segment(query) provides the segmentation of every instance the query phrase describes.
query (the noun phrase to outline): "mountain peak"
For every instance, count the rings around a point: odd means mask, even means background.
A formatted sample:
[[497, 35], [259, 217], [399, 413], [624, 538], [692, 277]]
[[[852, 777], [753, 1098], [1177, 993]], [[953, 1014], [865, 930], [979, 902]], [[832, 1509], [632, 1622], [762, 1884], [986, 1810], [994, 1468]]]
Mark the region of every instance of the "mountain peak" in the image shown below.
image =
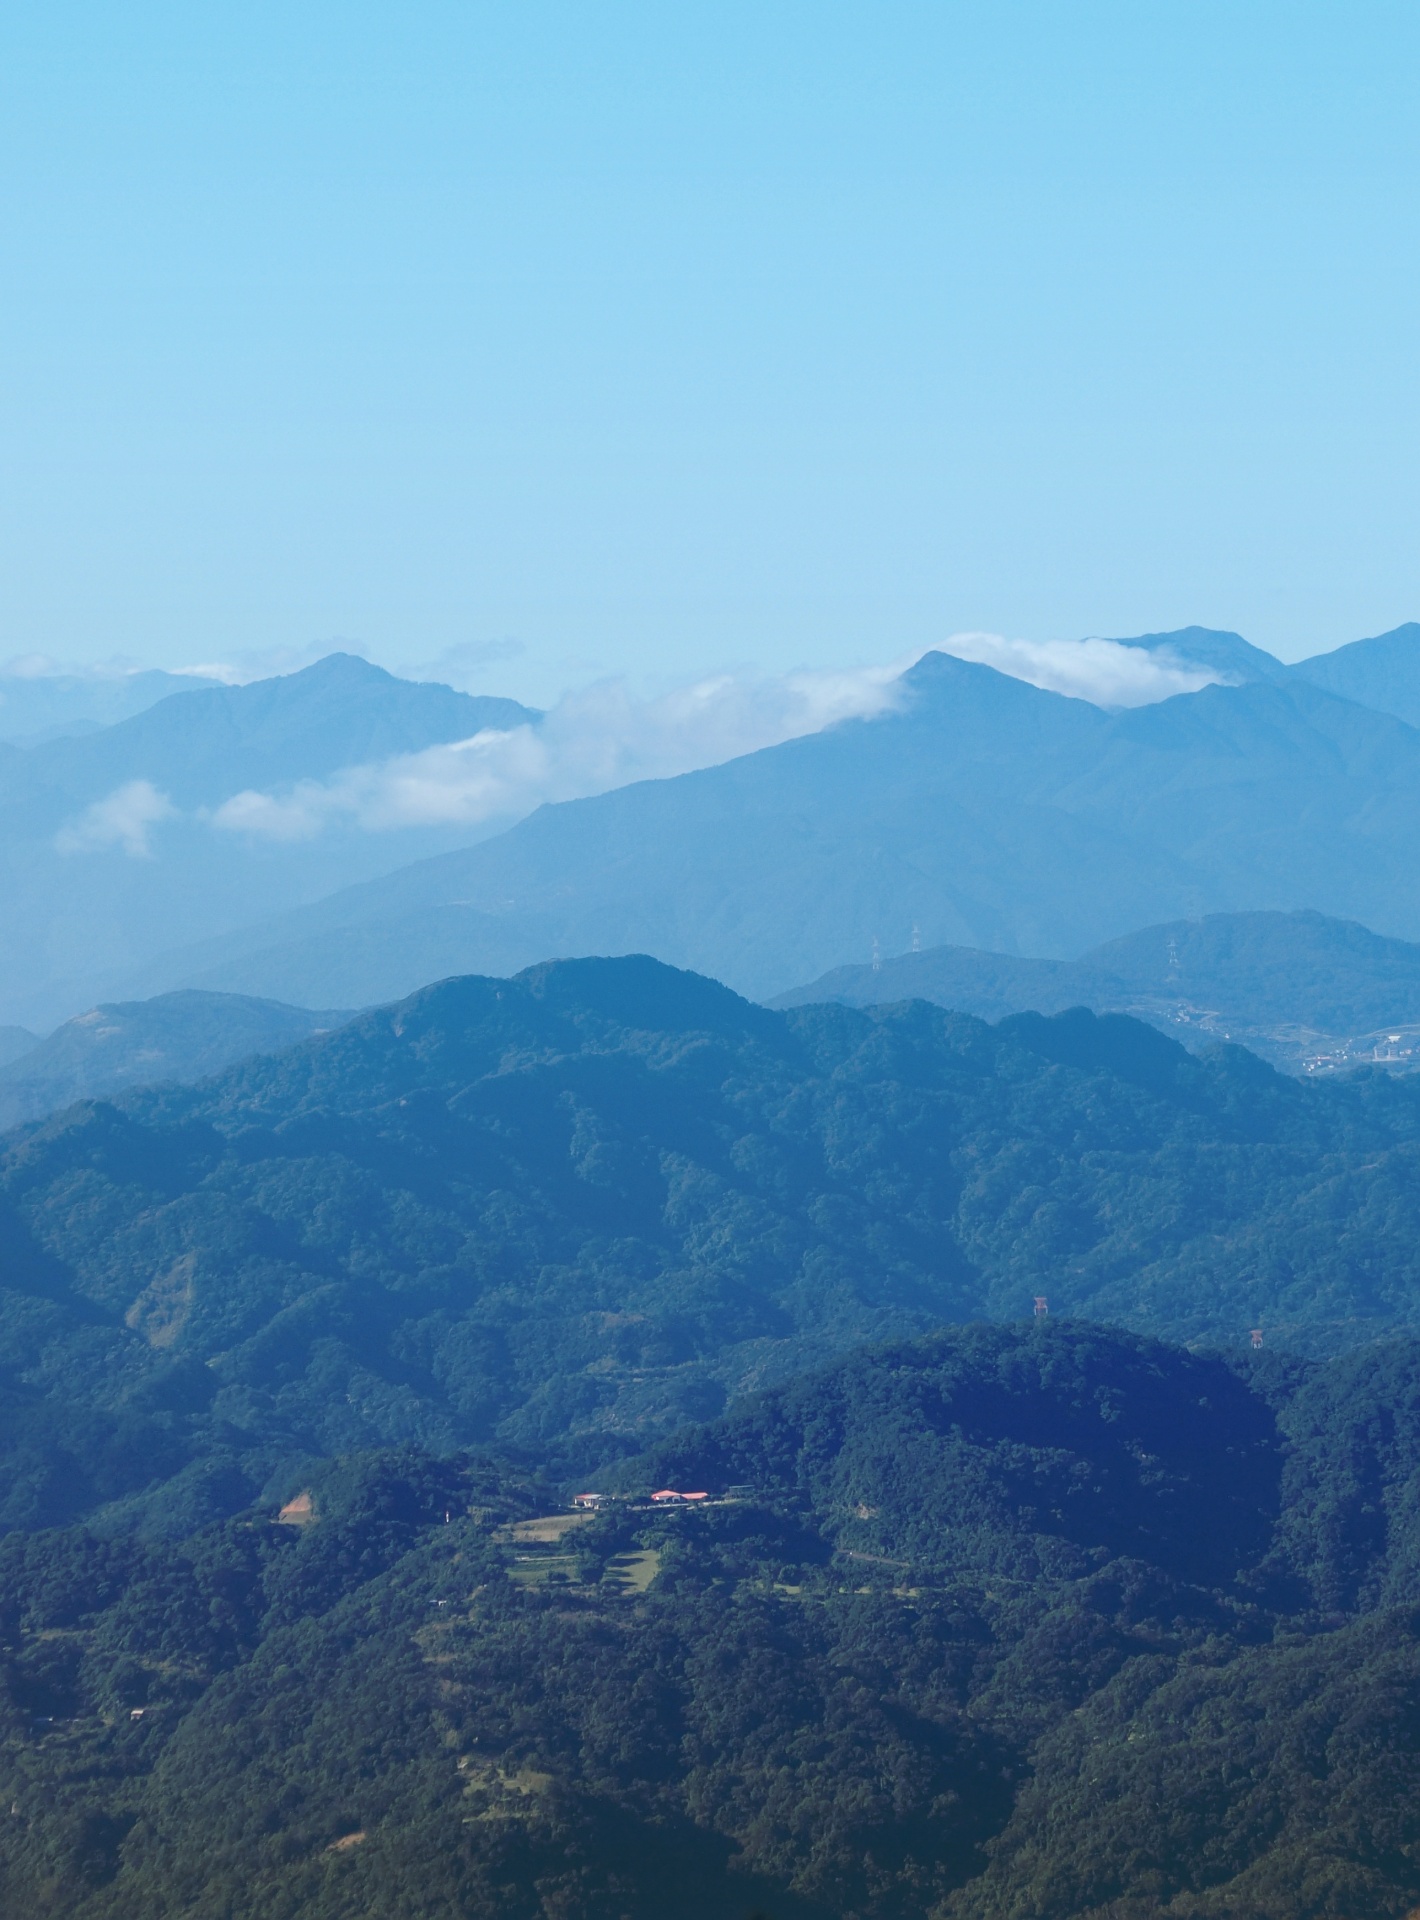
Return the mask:
[[1291, 670], [1274, 656], [1255, 646], [1235, 632], [1191, 625], [1182, 629], [1115, 639], [1112, 644], [1156, 654], [1169, 654], [1178, 660], [1220, 673], [1233, 683], [1260, 681], [1279, 682], [1290, 677]]
[[1293, 669], [1297, 675], [1319, 688], [1397, 717], [1414, 726], [1420, 726], [1420, 623], [1408, 622], [1383, 634], [1356, 641], [1301, 662]]
[[[270, 676], [270, 680], [316, 684], [340, 683], [354, 685], [387, 685], [399, 680], [399, 676], [360, 655], [337, 649], [304, 667], [285, 674]], [[268, 684], [262, 681], [245, 683], [249, 685]]]

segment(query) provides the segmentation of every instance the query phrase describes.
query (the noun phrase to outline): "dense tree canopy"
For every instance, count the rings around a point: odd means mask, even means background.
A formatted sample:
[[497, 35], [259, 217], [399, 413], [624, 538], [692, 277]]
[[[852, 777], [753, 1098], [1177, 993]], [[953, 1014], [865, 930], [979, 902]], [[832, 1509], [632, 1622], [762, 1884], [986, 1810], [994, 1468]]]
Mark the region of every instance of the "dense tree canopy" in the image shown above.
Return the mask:
[[865, 1012], [829, 1006], [776, 1014], [648, 960], [549, 964], [513, 981], [457, 980], [204, 1086], [84, 1105], [9, 1136], [0, 1155], [0, 1338], [9, 1384], [0, 1407], [1, 1525], [55, 1524], [104, 1510], [178, 1534], [243, 1506], [287, 1460], [413, 1442], [433, 1451], [496, 1443], [584, 1472], [864, 1341], [1030, 1311], [1031, 1301], [1173, 1337], [1242, 1346], [1258, 1324], [1271, 1344], [1324, 1355], [1416, 1319], [1420, 1087], [1377, 1076], [1318, 1086], [1285, 1079], [1236, 1048], [1199, 1060], [1128, 1018], [1018, 1016], [994, 1028], [917, 1003]]
[[[7, 1137], [0, 1176], [0, 1911], [90, 1920], [738, 1920], [754, 1910], [785, 1920], [1144, 1920], [1164, 1906], [1181, 1920], [1396, 1920], [1420, 1904], [1420, 1349], [1412, 1336], [1420, 1089], [1377, 1077], [1317, 1086], [1285, 1080], [1237, 1049], [1199, 1060], [1130, 1020], [1075, 1014], [986, 1025], [922, 1006], [766, 1012], [707, 982], [635, 961], [552, 965], [514, 982], [457, 981], [201, 1088], [83, 1106]], [[641, 1496], [666, 1484], [727, 1497], [660, 1511]], [[566, 1506], [590, 1475], [608, 1498], [593, 1516]]]
[[[411, 1914], [525, 1920], [741, 1920], [752, 1911], [806, 1920], [1177, 1915], [1266, 1920], [1396, 1920], [1420, 1902], [1420, 1466], [1414, 1390], [1420, 1343], [1407, 1340], [1334, 1363], [1226, 1362], [1090, 1326], [977, 1327], [855, 1355], [614, 1470], [624, 1492], [594, 1517], [573, 1516], [548, 1482], [491, 1453], [437, 1459], [416, 1448], [310, 1464], [265, 1506], [169, 1542], [72, 1529], [12, 1535], [0, 1547], [0, 1908], [82, 1920], [378, 1920]], [[735, 1497], [659, 1513], [633, 1497], [669, 1473], [737, 1474]], [[278, 1522], [275, 1499], [295, 1493], [300, 1525]]]

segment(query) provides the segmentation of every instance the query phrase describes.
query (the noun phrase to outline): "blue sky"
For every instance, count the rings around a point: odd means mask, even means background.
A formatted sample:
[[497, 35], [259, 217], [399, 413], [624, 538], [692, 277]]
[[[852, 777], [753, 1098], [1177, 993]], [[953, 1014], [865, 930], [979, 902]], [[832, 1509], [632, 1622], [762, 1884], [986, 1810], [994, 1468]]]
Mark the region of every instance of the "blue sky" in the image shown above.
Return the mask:
[[1399, 5], [731, 5], [71, 5], [59, 0], [0, 20], [0, 654], [180, 664], [351, 642], [393, 665], [458, 656], [491, 688], [541, 700], [601, 672], [665, 683], [717, 666], [834, 666], [896, 658], [962, 628], [1040, 639], [1212, 623], [1294, 658], [1420, 616], [1419, 12]]

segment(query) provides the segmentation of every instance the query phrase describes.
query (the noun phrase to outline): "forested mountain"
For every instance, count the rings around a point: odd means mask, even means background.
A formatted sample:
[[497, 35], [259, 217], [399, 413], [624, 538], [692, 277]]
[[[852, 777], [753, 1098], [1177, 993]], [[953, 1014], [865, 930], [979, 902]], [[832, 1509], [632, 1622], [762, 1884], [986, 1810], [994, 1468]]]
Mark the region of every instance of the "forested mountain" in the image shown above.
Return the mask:
[[[960, 1330], [852, 1356], [614, 1470], [624, 1496], [584, 1520], [530, 1462], [484, 1453], [436, 1459], [416, 1450], [289, 1464], [250, 1511], [177, 1540], [66, 1529], [1, 1542], [0, 1895], [6, 1910], [86, 1920], [295, 1920], [457, 1913], [481, 1920], [746, 1920], [980, 1920], [1006, 1912], [1052, 1920], [1116, 1920], [1166, 1911], [1182, 1920], [1398, 1920], [1420, 1901], [1420, 1535], [1420, 1345], [1409, 1339], [1324, 1365], [1189, 1353], [1114, 1331], [1053, 1322]], [[667, 1482], [734, 1497], [657, 1513], [643, 1495]]]
[[1361, 926], [1306, 911], [1209, 915], [1150, 928], [1105, 944], [1075, 961], [1050, 961], [947, 946], [878, 960], [878, 964], [837, 969], [773, 1002], [781, 1008], [830, 1000], [859, 1007], [916, 997], [993, 1021], [1026, 1009], [1051, 1014], [1076, 1006], [1131, 1014], [1195, 1047], [1231, 1039], [1289, 1071], [1337, 1071], [1367, 1060], [1410, 1071], [1420, 1049], [1420, 945], [1381, 937]]
[[1420, 937], [1420, 882], [1405, 850], [1420, 836], [1420, 731], [1294, 678], [1218, 686], [1119, 713], [1039, 689], [982, 666], [933, 652], [903, 677], [897, 711], [836, 726], [705, 770], [542, 809], [500, 836], [355, 887], [213, 946], [165, 955], [134, 992], [188, 984], [317, 1004], [373, 1004], [450, 972], [509, 972], [548, 956], [636, 950], [722, 978], [741, 992], [769, 998], [836, 967], [922, 943], [1067, 958], [1145, 926], [1210, 912], [1313, 909], [1406, 938]]
[[1420, 623], [1409, 622], [1389, 632], [1349, 644], [1298, 663], [1291, 671], [1313, 684], [1380, 711], [1392, 713], [1414, 726], [1420, 726]]
[[0, 1128], [44, 1115], [79, 1100], [156, 1082], [192, 1083], [254, 1053], [273, 1053], [352, 1017], [348, 1011], [318, 1012], [245, 997], [187, 990], [136, 1003], [103, 1005], [71, 1019], [42, 1041], [30, 1034], [11, 1062], [5, 1064], [0, 1033]]
[[995, 1028], [918, 1003], [866, 1012], [828, 1006], [775, 1013], [647, 959], [549, 964], [514, 980], [454, 980], [192, 1090], [164, 1089], [81, 1106], [11, 1134], [0, 1157], [0, 1329], [11, 1382], [3, 1434], [9, 1524], [37, 1525], [104, 1511], [180, 1529], [244, 1501], [284, 1459], [415, 1441], [438, 1450], [493, 1440], [584, 1471], [855, 1343], [974, 1317], [1015, 1317], [1041, 1292], [1063, 1310], [1238, 1349], [1255, 1326], [1296, 1351], [1330, 1352], [1415, 1322], [1420, 1085], [1372, 1074], [1323, 1084], [1283, 1078], [1238, 1048], [1201, 1059], [1123, 1016], [1019, 1016]]
[[300, 672], [238, 687], [208, 687], [171, 694], [117, 725], [0, 756], [0, 881], [7, 907], [0, 929], [0, 1017], [45, 1027], [103, 999], [135, 997], [103, 990], [165, 947], [231, 930], [422, 854], [466, 842], [470, 830], [433, 825], [391, 836], [335, 825], [318, 838], [259, 838], [224, 829], [214, 818], [224, 803], [248, 790], [280, 794], [305, 781], [321, 781], [347, 768], [537, 718], [513, 701], [474, 698], [439, 685], [407, 683], [351, 655], [334, 655]]

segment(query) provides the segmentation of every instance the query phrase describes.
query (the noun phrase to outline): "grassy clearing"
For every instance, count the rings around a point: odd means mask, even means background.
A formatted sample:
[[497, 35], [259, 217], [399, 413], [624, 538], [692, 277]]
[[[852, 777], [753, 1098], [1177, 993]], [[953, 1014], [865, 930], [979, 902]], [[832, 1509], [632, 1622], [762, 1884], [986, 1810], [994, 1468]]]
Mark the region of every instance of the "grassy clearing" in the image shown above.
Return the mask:
[[607, 1582], [617, 1584], [623, 1592], [641, 1593], [645, 1591], [655, 1579], [660, 1569], [661, 1554], [654, 1548], [618, 1554], [610, 1561], [605, 1578]]

